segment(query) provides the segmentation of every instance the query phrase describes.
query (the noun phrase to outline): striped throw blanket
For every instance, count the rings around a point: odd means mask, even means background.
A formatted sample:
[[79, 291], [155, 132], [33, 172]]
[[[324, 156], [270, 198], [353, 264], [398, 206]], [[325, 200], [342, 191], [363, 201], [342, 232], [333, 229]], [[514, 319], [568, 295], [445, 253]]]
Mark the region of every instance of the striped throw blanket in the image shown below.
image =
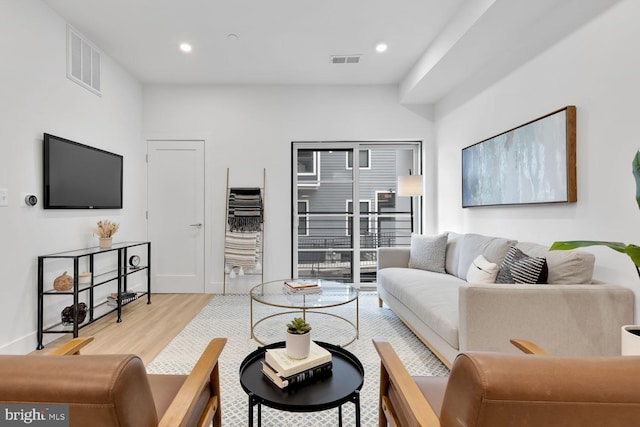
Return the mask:
[[263, 209], [262, 193], [260, 188], [230, 188], [229, 192], [228, 215], [228, 224], [231, 231], [243, 231], [247, 232], [260, 231], [262, 221]]
[[260, 234], [255, 232], [228, 232], [225, 241], [225, 262], [227, 267], [254, 267], [257, 261], [258, 254], [258, 250], [260, 243]]

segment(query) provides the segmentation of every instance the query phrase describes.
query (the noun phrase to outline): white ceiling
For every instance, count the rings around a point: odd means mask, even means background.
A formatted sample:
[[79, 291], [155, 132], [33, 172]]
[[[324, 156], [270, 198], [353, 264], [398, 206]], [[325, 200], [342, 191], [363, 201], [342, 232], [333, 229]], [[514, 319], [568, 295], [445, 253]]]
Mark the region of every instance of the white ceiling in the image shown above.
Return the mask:
[[[252, 0], [42, 0], [144, 84], [399, 84], [401, 102], [408, 103], [432, 103], [453, 92], [471, 92], [500, 78], [619, 0]], [[360, 64], [331, 64], [331, 55], [363, 55]], [[177, 48], [182, 41], [192, 44], [194, 50], [187, 55]], [[376, 53], [375, 45], [384, 41], [389, 47], [385, 53]], [[228, 34], [237, 34], [237, 40], [229, 39]]]

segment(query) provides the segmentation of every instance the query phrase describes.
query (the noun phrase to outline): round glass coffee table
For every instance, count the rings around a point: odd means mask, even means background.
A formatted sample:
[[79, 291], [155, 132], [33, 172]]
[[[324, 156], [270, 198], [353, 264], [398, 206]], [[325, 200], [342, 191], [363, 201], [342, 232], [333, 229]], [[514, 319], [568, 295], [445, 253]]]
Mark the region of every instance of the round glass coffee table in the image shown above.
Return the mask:
[[[339, 343], [344, 347], [359, 338], [359, 309], [358, 290], [351, 285], [322, 279], [312, 280], [320, 285], [320, 292], [308, 294], [302, 293], [285, 293], [284, 288], [284, 282], [292, 279], [282, 279], [261, 284], [252, 288], [250, 292], [250, 318], [251, 338], [262, 345], [266, 343], [255, 335], [256, 327], [265, 321], [277, 316], [288, 316], [295, 315], [306, 320], [306, 314], [311, 313], [318, 315], [332, 317], [349, 325], [353, 328], [354, 334], [346, 343]], [[353, 320], [341, 315], [326, 311], [330, 308], [350, 304], [355, 303], [355, 315]], [[261, 304], [283, 310], [254, 319], [254, 304]]]

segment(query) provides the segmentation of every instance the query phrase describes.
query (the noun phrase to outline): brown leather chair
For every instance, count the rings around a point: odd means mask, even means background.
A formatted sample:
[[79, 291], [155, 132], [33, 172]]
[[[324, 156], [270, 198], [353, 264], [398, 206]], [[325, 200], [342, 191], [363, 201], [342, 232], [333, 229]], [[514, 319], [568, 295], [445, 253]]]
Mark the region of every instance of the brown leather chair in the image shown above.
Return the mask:
[[93, 338], [89, 337], [72, 340], [64, 346], [46, 355], [0, 356], [0, 404], [69, 404], [69, 422], [71, 427], [105, 427], [109, 426], [130, 427], [164, 426], [168, 427], [221, 425], [218, 358], [226, 342], [225, 338], [216, 338], [211, 341], [189, 375], [148, 375], [141, 359], [134, 355], [86, 355], [64, 356], [79, 353], [79, 349]]
[[536, 349], [523, 351], [534, 355], [519, 355], [484, 352], [467, 352], [459, 354], [452, 367], [449, 377], [411, 377], [391, 345], [385, 340], [374, 339], [374, 345], [381, 358], [379, 426], [428, 427], [603, 427], [640, 425], [640, 357], [598, 357], [580, 358], [558, 357], [537, 354]]

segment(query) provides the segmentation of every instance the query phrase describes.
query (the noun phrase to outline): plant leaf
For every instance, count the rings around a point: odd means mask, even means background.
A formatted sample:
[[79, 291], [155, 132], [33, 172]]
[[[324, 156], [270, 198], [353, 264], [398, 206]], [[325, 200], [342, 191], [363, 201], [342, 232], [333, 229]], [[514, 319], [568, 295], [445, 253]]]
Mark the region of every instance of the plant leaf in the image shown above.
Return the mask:
[[640, 267], [640, 247], [632, 244], [629, 244], [626, 249], [626, 251], [627, 255], [631, 258], [635, 265]]
[[[558, 242], [554, 242], [549, 250], [569, 250], [583, 247], [594, 246], [605, 246], [610, 248], [618, 252], [628, 254], [627, 249], [627, 245], [621, 242], [593, 241], [562, 241]], [[640, 255], [640, 252], [637, 253]]]
[[632, 162], [632, 170], [636, 183], [636, 199], [639, 209], [640, 207], [640, 151], [638, 151], [634, 157], [633, 161]]
[[594, 246], [606, 246], [618, 252], [623, 253], [629, 256], [636, 266], [640, 267], [640, 247], [632, 244], [627, 245], [623, 243], [619, 242], [593, 241], [565, 241], [561, 242], [554, 242], [548, 250], [569, 250], [583, 247]]

